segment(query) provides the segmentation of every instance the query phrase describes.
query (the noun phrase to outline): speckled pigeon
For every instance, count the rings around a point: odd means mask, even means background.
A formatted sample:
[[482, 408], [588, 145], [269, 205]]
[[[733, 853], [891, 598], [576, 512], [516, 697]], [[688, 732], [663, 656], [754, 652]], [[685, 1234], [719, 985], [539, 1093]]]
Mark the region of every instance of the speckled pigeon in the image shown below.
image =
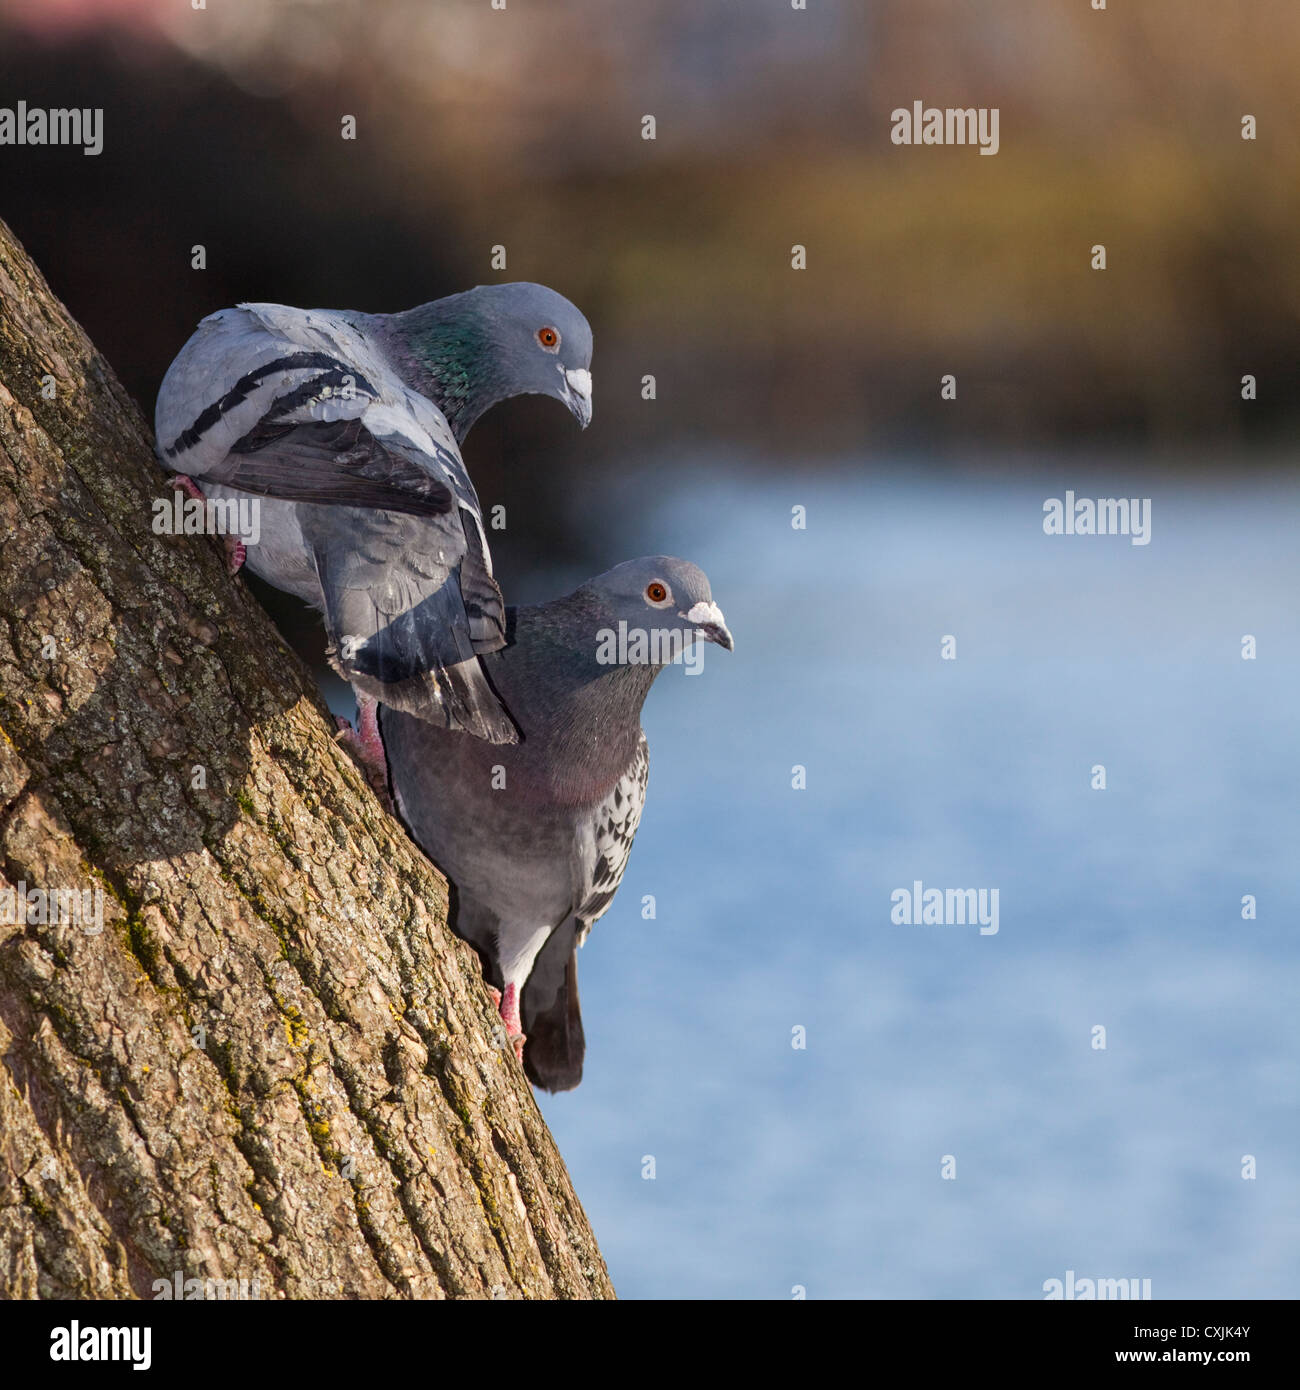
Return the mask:
[[507, 1031], [531, 1081], [550, 1091], [572, 1089], [581, 1080], [585, 1044], [578, 1003], [576, 950], [617, 892], [641, 817], [648, 775], [647, 743], [640, 725], [641, 705], [661, 668], [700, 637], [731, 650], [733, 642], [703, 571], [687, 561], [658, 555], [627, 562], [590, 581], [566, 597], [538, 606], [507, 610], [507, 645], [482, 657], [489, 676], [518, 723], [523, 738], [514, 746], [494, 747], [383, 707], [379, 719], [397, 806], [413, 836], [454, 886], [454, 927], [479, 950]]
[[494, 578], [480, 506], [457, 447], [478, 417], [494, 403], [517, 394], [547, 394], [562, 400], [585, 427], [590, 418], [592, 334], [586, 319], [569, 301], [544, 286], [524, 282], [484, 286], [390, 316], [248, 303], [206, 317], [166, 373], [156, 407], [159, 456], [187, 488], [215, 498], [261, 497], [261, 543], [248, 549], [247, 563], [264, 580], [315, 605], [324, 614], [333, 664], [360, 692], [420, 718], [495, 742], [514, 742], [518, 732], [482, 674], [477, 657], [504, 642], [503, 600]]

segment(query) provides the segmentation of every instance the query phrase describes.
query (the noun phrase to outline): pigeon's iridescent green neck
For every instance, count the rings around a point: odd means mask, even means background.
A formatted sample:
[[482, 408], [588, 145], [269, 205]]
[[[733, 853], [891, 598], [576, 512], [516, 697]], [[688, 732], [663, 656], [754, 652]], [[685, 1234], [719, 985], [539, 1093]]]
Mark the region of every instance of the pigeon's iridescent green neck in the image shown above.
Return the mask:
[[433, 401], [445, 415], [459, 443], [463, 441], [476, 420], [500, 398], [497, 363], [487, 324], [478, 315], [463, 310], [450, 314], [445, 310], [446, 301], [437, 301], [396, 316], [399, 364], [410, 386]]

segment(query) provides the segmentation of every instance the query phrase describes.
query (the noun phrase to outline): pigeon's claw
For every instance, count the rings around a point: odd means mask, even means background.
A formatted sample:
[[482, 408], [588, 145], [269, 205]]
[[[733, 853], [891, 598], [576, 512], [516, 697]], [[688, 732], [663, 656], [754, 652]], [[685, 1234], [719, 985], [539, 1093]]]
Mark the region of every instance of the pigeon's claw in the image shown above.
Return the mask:
[[523, 1033], [520, 1015], [520, 989], [515, 983], [508, 983], [503, 995], [498, 996], [498, 1006], [506, 1031], [508, 1041], [513, 1045], [517, 1061], [522, 1062], [523, 1047], [527, 1036]]
[[[222, 538], [228, 572], [232, 576], [240, 570], [246, 561], [246, 547], [240, 536], [233, 534], [224, 534]], [[190, 476], [183, 474], [175, 474], [171, 479], [173, 486], [192, 498], [197, 499], [206, 503], [206, 496]]]
[[337, 718], [340, 740], [358, 762], [368, 782], [388, 810], [393, 810], [388, 790], [389, 776], [384, 747], [377, 723], [377, 701], [363, 694], [358, 694], [358, 721], [355, 731], [347, 719]]
[[358, 694], [358, 736], [368, 758], [372, 764], [382, 771], [384, 782], [387, 783], [387, 765], [383, 743], [377, 720], [378, 701], [366, 694]]
[[206, 496], [190, 476], [183, 474], [175, 474], [171, 479], [173, 486], [185, 493], [189, 497], [206, 502]]

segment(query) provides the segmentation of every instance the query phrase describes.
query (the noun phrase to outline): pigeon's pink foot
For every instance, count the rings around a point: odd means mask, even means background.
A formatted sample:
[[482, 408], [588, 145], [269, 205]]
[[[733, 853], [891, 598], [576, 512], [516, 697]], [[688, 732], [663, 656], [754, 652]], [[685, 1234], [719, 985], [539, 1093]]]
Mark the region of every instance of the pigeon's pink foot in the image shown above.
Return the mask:
[[377, 722], [377, 703], [373, 698], [358, 693], [358, 726], [355, 730], [346, 719], [335, 717], [339, 728], [339, 739], [349, 750], [361, 767], [369, 783], [387, 809], [393, 810], [388, 790], [388, 772], [385, 753]]
[[[228, 572], [233, 576], [241, 569], [246, 560], [246, 546], [238, 535], [224, 534], [222, 538]], [[189, 475], [177, 474], [172, 477], [172, 485], [190, 497], [206, 502], [206, 496]]]
[[507, 984], [504, 995], [500, 996], [498, 1007], [506, 1030], [508, 1041], [513, 1045], [517, 1061], [522, 1064], [523, 1049], [526, 1037], [522, 1030], [519, 1006], [519, 987], [514, 984]]
[[485, 985], [494, 1006], [499, 1010], [502, 998], [501, 991], [490, 985]]
[[178, 488], [188, 496], [206, 502], [206, 496], [192, 479], [188, 475], [176, 474], [171, 479], [173, 486]]
[[377, 720], [378, 701], [367, 695], [358, 693], [358, 720], [357, 727], [359, 740], [369, 760], [380, 772], [385, 786], [388, 779], [388, 772], [384, 747]]

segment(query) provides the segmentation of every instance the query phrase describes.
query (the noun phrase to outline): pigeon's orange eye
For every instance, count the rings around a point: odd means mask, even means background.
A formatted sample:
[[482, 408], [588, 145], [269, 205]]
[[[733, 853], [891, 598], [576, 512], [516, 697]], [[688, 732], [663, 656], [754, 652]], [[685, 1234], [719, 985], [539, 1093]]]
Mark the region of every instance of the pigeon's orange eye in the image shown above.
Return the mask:
[[552, 351], [557, 350], [560, 340], [560, 335], [554, 327], [544, 326], [538, 330], [537, 337], [540, 344], [546, 349]]
[[653, 581], [647, 586], [646, 595], [649, 600], [654, 603], [662, 603], [667, 597], [667, 590], [664, 584], [658, 581]]

